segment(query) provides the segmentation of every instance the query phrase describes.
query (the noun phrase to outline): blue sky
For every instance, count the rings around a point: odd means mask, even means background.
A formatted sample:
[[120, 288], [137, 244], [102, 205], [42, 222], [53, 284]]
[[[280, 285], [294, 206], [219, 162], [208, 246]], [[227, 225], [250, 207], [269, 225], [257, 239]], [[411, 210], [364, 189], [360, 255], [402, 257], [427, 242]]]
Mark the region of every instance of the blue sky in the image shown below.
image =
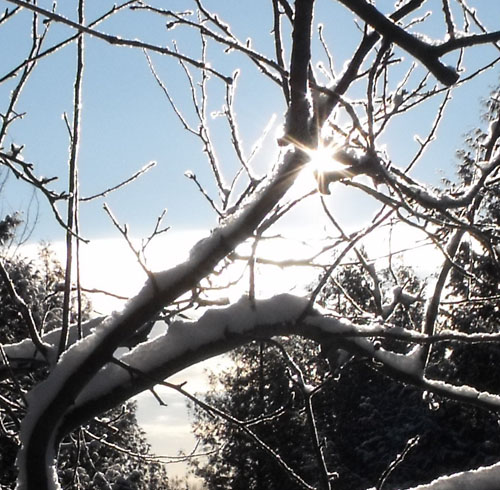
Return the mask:
[[[215, 193], [207, 162], [198, 140], [184, 131], [151, 74], [142, 50], [111, 46], [100, 40], [87, 38], [81, 142], [79, 161], [82, 196], [90, 195], [123, 180], [150, 161], [157, 161], [156, 168], [131, 185], [106, 199], [120, 221], [129, 223], [137, 237], [148, 234], [162, 208], [168, 208], [166, 224], [181, 229], [210, 228], [216, 225], [216, 216], [184, 174], [187, 169], [194, 171], [210, 192]], [[75, 47], [71, 45], [42, 60], [29, 81], [18, 104], [18, 110], [28, 114], [12, 125], [5, 143], [25, 144], [24, 158], [34, 163], [37, 174], [61, 176], [55, 188], [65, 189], [68, 154], [68, 138], [62, 113], [72, 114], [72, 86], [75, 67]], [[276, 125], [281, 125], [285, 107], [279, 89], [238, 54], [224, 55], [210, 43], [208, 51], [213, 67], [230, 76], [237, 67], [241, 68], [235, 105], [244, 145], [247, 153], [272, 115], [277, 114]], [[442, 126], [430, 151], [415, 171], [415, 177], [437, 183], [442, 175], [452, 175], [455, 149], [459, 148], [462, 135], [477, 124], [479, 113], [477, 102], [497, 80], [496, 69], [463, 88], [457, 89], [446, 121]], [[199, 37], [179, 28], [167, 32], [164, 19], [149, 14], [124, 11], [97, 27], [104, 32], [161, 44], [170, 47], [174, 39], [181, 51], [199, 58]], [[205, 3], [232, 25], [232, 30], [243, 41], [251, 37], [253, 46], [269, 56], [273, 54], [270, 19], [270, 2], [245, 0], [226, 2], [213, 0]], [[337, 74], [349, 59], [361, 36], [345, 8], [330, 0], [317, 0], [316, 20], [324, 24], [324, 35], [331, 47]], [[413, 139], [414, 134], [425, 135], [437, 102], [432, 101], [392, 123], [381, 140], [387, 147], [394, 163], [403, 166], [417, 146]], [[0, 61], [0, 72], [5, 73], [21, 60], [29, 47], [30, 15], [23, 11], [0, 29], [0, 44], [7, 47]], [[151, 54], [158, 73], [185, 112], [188, 121], [195, 122], [185, 77], [176, 59]], [[89, 238], [116, 236], [99, 200], [82, 206], [82, 234]], [[219, 156], [229, 176], [238, 162], [230, 146], [226, 123], [221, 117], [210, 121]], [[43, 197], [38, 196], [39, 223], [32, 236], [35, 241], [42, 239], [53, 241], [63, 239], [63, 232], [54, 221]], [[4, 213], [26, 209], [32, 197], [30, 189], [11, 180], [3, 193], [0, 210]], [[259, 173], [264, 173], [271, 167], [276, 154], [275, 135], [271, 134], [255, 163]], [[495, 49], [481, 47], [471, 50], [466, 58], [467, 74], [484, 61], [499, 55]], [[213, 76], [209, 82], [210, 96], [208, 112], [220, 110], [224, 102], [222, 85]], [[416, 26], [414, 30], [443, 40], [446, 29], [431, 17], [429, 21]], [[91, 21], [111, 6], [113, 2], [89, 0], [86, 5], [86, 19]], [[47, 47], [73, 33], [70, 28], [53, 24], [47, 40]], [[492, 28], [500, 15], [500, 4], [488, 1], [488, 16], [483, 21]], [[57, 10], [70, 18], [76, 19], [76, 6], [71, 2], [63, 2]], [[12, 89], [13, 79], [0, 85], [0, 108], [5, 109], [6, 94]], [[440, 8], [440, 1], [428, 0], [421, 12]], [[168, 3], [169, 8], [185, 10], [188, 4], [183, 0]], [[325, 58], [316, 37], [314, 54], [316, 62]], [[353, 98], [364, 96], [359, 83], [347, 96]], [[380, 8], [390, 10], [394, 2], [378, 1]], [[7, 2], [1, 1], [0, 8], [13, 7]], [[362, 208], [363, 204], [352, 203], [352, 209]], [[43, 6], [50, 6], [50, 2], [39, 2]]]
[[[211, 186], [206, 163], [195, 138], [182, 130], [168, 103], [151, 74], [142, 51], [110, 46], [101, 41], [89, 39], [86, 44], [86, 64], [83, 91], [82, 141], [80, 153], [81, 195], [89, 195], [121, 181], [150, 161], [158, 162], [156, 169], [126, 189], [107, 199], [119, 218], [130, 223], [136, 233], [145, 233], [165, 206], [169, 208], [168, 222], [182, 227], [198, 227], [216, 223], [210, 209], [204, 205], [192, 182], [184, 177], [184, 170], [192, 169], [207, 186]], [[44, 175], [62, 174], [60, 189], [64, 188], [69, 138], [61, 114], [72, 112], [72, 83], [75, 66], [73, 46], [67, 46], [52, 56], [43, 60], [25, 90], [18, 109], [29, 112], [27, 116], [13, 126], [7, 141], [27, 145], [24, 154], [27, 161], [34, 162], [39, 172]], [[258, 109], [259, 105], [283, 111], [283, 105], [275, 88], [274, 95], [253, 82], [250, 91], [258, 93], [258, 106], [253, 102], [244, 110], [247, 122], [241, 129], [249, 146], [269, 118], [270, 111], [263, 113]], [[131, 21], [125, 12], [101, 27], [104, 31], [152, 41], [158, 37], [166, 44], [164, 22], [149, 23], [146, 14], [143, 26]], [[155, 68], [181, 105], [191, 97], [181, 69], [175, 60], [152, 55]], [[101, 210], [102, 201], [82, 207], [82, 225], [85, 235], [102, 236], [110, 233], [109, 220]], [[29, 15], [20, 14], [12, 22], [13, 31], [0, 42], [12, 46], [16, 55], [3, 60], [0, 66], [10, 68], [28, 48], [16, 45], [22, 28], [29, 36]], [[51, 224], [51, 217], [41, 200], [40, 224], [32, 238], [62, 239], [61, 231]], [[15, 195], [4, 201], [5, 210], [25, 207], [30, 192], [18, 194], [17, 190]], [[175, 33], [180, 49], [190, 51], [198, 58], [192, 42], [178, 28]], [[222, 103], [220, 86], [213, 80], [218, 96], [209, 107], [209, 112], [220, 109]], [[222, 120], [214, 120], [215, 136], [221, 134]], [[95, 17], [91, 13], [96, 2], [88, 2], [88, 19]], [[187, 118], [194, 123], [192, 106], [187, 108]], [[100, 12], [113, 2], [99, 2]], [[10, 90], [9, 84], [4, 84], [3, 90]], [[230, 75], [235, 65], [227, 69]], [[65, 36], [70, 31], [63, 27]]]

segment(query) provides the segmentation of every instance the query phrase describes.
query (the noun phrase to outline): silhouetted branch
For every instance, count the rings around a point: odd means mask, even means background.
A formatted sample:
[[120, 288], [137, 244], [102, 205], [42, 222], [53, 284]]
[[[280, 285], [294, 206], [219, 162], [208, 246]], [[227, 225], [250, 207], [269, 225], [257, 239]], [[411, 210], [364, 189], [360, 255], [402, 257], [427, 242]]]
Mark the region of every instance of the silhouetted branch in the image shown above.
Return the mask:
[[176, 58], [197, 68], [210, 73], [221, 79], [227, 83], [231, 83], [233, 79], [225, 76], [201, 62], [172, 50], [159, 46], [133, 39], [127, 39], [103, 33], [92, 28], [80, 24], [53, 12], [47, 10], [23, 0], [6, 0], [22, 7], [36, 12], [52, 20], [66, 25], [78, 31], [102, 40], [112, 45], [138, 48], [156, 52]]
[[[445, 53], [464, 46], [469, 46], [473, 44], [453, 45], [449, 45], [445, 43], [439, 47], [427, 43], [417, 38], [400, 27], [389, 19], [372, 5], [364, 0], [338, 0], [342, 3], [349, 9], [356, 13], [360, 18], [370, 25], [387, 40], [396, 44], [419, 60], [440, 82], [447, 86], [452, 85], [458, 80], [459, 76], [454, 69], [443, 64], [439, 59]], [[482, 42], [492, 42], [490, 38], [489, 39]], [[443, 45], [447, 45], [444, 51], [443, 50]], [[476, 38], [476, 43], [480, 42]]]

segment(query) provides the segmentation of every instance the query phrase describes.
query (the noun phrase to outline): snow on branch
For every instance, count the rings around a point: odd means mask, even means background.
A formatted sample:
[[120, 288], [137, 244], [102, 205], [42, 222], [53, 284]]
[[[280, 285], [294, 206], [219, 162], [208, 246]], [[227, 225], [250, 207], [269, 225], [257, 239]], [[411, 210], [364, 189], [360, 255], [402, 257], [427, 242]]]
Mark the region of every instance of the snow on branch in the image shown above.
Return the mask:
[[445, 65], [440, 61], [436, 46], [427, 43], [417, 38], [390, 20], [372, 5], [364, 0], [340, 0], [345, 6], [354, 12], [362, 19], [390, 41], [395, 43], [416, 58], [442, 83], [447, 86], [452, 85], [457, 82], [459, 76], [454, 68]]
[[[30, 337], [19, 342], [11, 344], [4, 345], [3, 349], [10, 363], [42, 360], [43, 357]], [[46, 333], [41, 338], [41, 342], [46, 345], [49, 351], [54, 351], [58, 345], [61, 335], [61, 328], [57, 328]], [[91, 333], [104, 319], [104, 315], [92, 319], [86, 322], [82, 323], [81, 328], [82, 336], [85, 337]], [[70, 326], [67, 341], [69, 347], [79, 340], [78, 325], [75, 323]]]
[[428, 484], [415, 487], [408, 490], [459, 490], [463, 489], [486, 490], [497, 490], [500, 479], [500, 462], [493, 465], [472, 470], [458, 473], [448, 476], [441, 477]]
[[[418, 347], [406, 355], [390, 352], [378, 347], [372, 338], [390, 329], [380, 326], [362, 327], [313, 312], [301, 323], [297, 323], [309, 306], [308, 299], [289, 295], [278, 295], [268, 300], [252, 301], [245, 297], [229, 308], [208, 310], [197, 322], [174, 322], [168, 329], [167, 334], [140, 345], [120, 358], [120, 364], [129, 366], [145, 376], [133, 376], [130, 371], [116, 364], [109, 364], [100, 371], [87, 386], [76, 400], [75, 406], [61, 423], [61, 428], [64, 432], [77, 425], [103, 409], [102, 400], [115, 404], [118, 397], [125, 399], [171, 375], [190, 365], [257, 338], [296, 333], [319, 341], [334, 337], [340, 347], [372, 359], [375, 365], [395, 376], [432, 391], [469, 402], [476, 400], [484, 406], [496, 409], [500, 408], [500, 398], [468, 387], [456, 387], [445, 383], [423, 379], [421, 357], [418, 353]], [[94, 334], [82, 340], [69, 349], [61, 359], [52, 376], [29, 395], [30, 410], [21, 435], [23, 440], [29, 437], [33, 423], [37, 421], [37, 412], [43, 410], [53, 394], [57, 394], [63, 381], [79, 366], [78, 357], [94, 349], [100, 339], [99, 332], [105, 332], [105, 325]], [[456, 488], [448, 485], [458, 479], [466, 481], [471, 478], [488, 481], [491, 475], [497, 475], [500, 471], [497, 465], [486, 471], [470, 472], [437, 481], [430, 486], [418, 487], [431, 489]], [[22, 474], [30, 471], [23, 447], [18, 460]], [[44, 464], [51, 465], [54, 455], [50, 450]], [[47, 340], [57, 343], [57, 332], [53, 332]], [[86, 324], [89, 328], [101, 322], [100, 318]], [[396, 333], [403, 339], [406, 332], [399, 328]], [[108, 321], [108, 329], [114, 321], [111, 317]], [[415, 333], [414, 339], [426, 337]], [[18, 488], [23, 488], [22, 477]], [[408, 339], [413, 338], [408, 331]], [[20, 344], [16, 350], [22, 351]]]
[[[465, 386], [457, 386], [425, 378], [423, 372], [423, 359], [420, 344], [433, 341], [454, 339], [453, 334], [445, 334], [441, 340], [437, 334], [430, 340], [422, 333], [375, 324], [364, 326], [325, 316], [316, 311], [309, 310], [308, 299], [284, 294], [265, 300], [250, 301], [246, 296], [230, 307], [209, 310], [197, 321], [191, 322], [177, 321], [169, 326], [167, 333], [142, 344], [120, 358], [118, 363], [109, 363], [99, 372], [80, 394], [61, 427], [61, 435], [82, 424], [92, 416], [151, 387], [185, 368], [254, 340], [280, 335], [299, 335], [322, 343], [327, 342], [371, 361], [375, 367], [389, 376], [431, 392], [466, 403], [494, 410], [500, 410], [500, 397]], [[405, 354], [392, 352], [381, 348], [376, 338], [387, 337], [418, 345]], [[129, 366], [130, 370], [123, 369], [124, 365]], [[470, 341], [479, 341], [476, 336]], [[466, 335], [456, 337], [466, 339]], [[304, 312], [310, 312], [304, 318]]]
[[229, 350], [236, 345], [241, 345], [260, 336], [268, 337], [294, 324], [307, 309], [309, 304], [307, 299], [286, 294], [282, 294], [267, 300], [250, 301], [248, 297], [243, 297], [236, 303], [228, 307], [208, 310], [199, 320], [193, 322], [177, 321], [168, 326], [167, 333], [139, 345], [128, 353], [120, 357], [120, 362], [146, 375], [148, 379], [139, 381], [131, 378], [130, 373], [118, 365], [110, 363], [104, 367], [85, 388], [76, 401], [76, 407], [83, 406], [103, 397], [115, 397], [113, 391], [136, 390], [143, 391], [142, 383], [154, 385], [156, 381], [162, 380], [192, 364]]

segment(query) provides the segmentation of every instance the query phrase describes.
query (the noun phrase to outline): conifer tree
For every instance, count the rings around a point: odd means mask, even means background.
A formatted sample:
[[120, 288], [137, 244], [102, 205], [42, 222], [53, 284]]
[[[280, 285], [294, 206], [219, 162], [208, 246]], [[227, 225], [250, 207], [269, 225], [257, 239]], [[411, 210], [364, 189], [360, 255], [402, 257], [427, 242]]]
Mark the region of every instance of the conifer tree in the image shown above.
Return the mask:
[[[135, 414], [137, 407], [135, 402], [128, 402], [110, 411], [66, 438], [61, 447], [58, 459], [58, 470], [63, 488], [97, 490], [139, 490], [168, 488], [168, 481], [165, 468], [152, 455], [143, 430], [139, 427]], [[5, 217], [0, 223], [0, 242], [4, 245], [1, 251], [8, 275], [18, 293], [34, 314], [36, 323], [48, 331], [55, 327], [60, 319], [61, 299], [59, 284], [65, 276], [49, 245], [43, 244], [40, 248], [38, 258], [31, 260], [13, 254], [8, 245], [14, 233], [14, 229], [20, 222], [15, 215]], [[14, 488], [16, 480], [15, 459], [19, 444], [19, 422], [25, 412], [24, 393], [45, 378], [47, 373], [44, 367], [24, 373], [18, 370], [14, 372], [2, 365], [1, 374], [3, 381], [0, 385], [0, 403], [5, 410], [1, 412], [0, 429], [0, 489]], [[27, 328], [17, 306], [13, 302], [6, 281], [2, 280], [0, 284], [0, 344], [11, 344], [27, 338]], [[88, 319], [91, 312], [91, 304], [83, 298], [82, 320]], [[72, 311], [73, 321], [76, 313]]]

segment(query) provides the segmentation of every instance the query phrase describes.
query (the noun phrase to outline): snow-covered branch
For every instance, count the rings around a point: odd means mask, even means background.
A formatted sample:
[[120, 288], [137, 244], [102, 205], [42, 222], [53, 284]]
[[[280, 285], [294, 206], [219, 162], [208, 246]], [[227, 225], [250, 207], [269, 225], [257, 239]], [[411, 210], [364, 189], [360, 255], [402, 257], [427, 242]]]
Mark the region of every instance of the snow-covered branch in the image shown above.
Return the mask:
[[[18, 77], [0, 119], [1, 190], [10, 176], [42, 196], [67, 236], [67, 256], [64, 292], [48, 283], [33, 293], [20, 278], [21, 289], [2, 266], [0, 276], [14, 306], [13, 322], [19, 329], [2, 336], [0, 376], [0, 415], [17, 427], [21, 418], [18, 490], [57, 490], [56, 457], [62, 438], [97, 416], [188, 367], [259, 339], [293, 335], [348, 354], [350, 359], [321, 375], [321, 387], [338, 382], [353, 365], [372, 368], [390, 380], [477, 408], [499, 412], [500, 400], [495, 385], [447, 372], [432, 379], [433, 368], [458, 369], [455, 358], [474, 343], [495, 351], [500, 338], [495, 329], [500, 237], [498, 226], [499, 140], [499, 94], [488, 100], [489, 135], [478, 129], [468, 141], [458, 181], [433, 189], [415, 169], [426, 158], [459, 93], [459, 87], [483, 75], [500, 60], [481, 60], [463, 77], [468, 59], [458, 53], [451, 68], [443, 63], [450, 52], [488, 43], [498, 47], [499, 31], [488, 31], [468, 5], [443, 1], [439, 12], [416, 14], [425, 0], [396, 1], [396, 10], [386, 15], [369, 0], [339, 0], [330, 3], [332, 25], [345, 14], [354, 27], [344, 46], [360, 44], [339, 63], [336, 37], [314, 17], [325, 12], [312, 0], [272, 0], [261, 13], [268, 16], [265, 35], [247, 29], [247, 22], [226, 22], [224, 1], [211, 13], [202, 0], [191, 0], [192, 10], [172, 11], [140, 1], [126, 1], [115, 7], [91, 7], [98, 20], [86, 23], [83, 0], [73, 14], [65, 3], [49, 9], [27, 0], [5, 0], [17, 7], [0, 18], [2, 29], [22, 17], [32, 50], [3, 68], [0, 83]], [[195, 184], [212, 219], [205, 235], [182, 262], [169, 262], [154, 271], [145, 260], [145, 246], [175, 223], [162, 224], [166, 211], [160, 213], [153, 231], [138, 250], [129, 230], [108, 213], [145, 270], [149, 280], [121, 311], [85, 322], [82, 313], [78, 246], [83, 243], [79, 208], [142, 177], [154, 164], [110, 178], [119, 185], [105, 185], [99, 193], [97, 167], [84, 167], [95, 155], [77, 148], [86, 142], [85, 127], [92, 120], [93, 104], [85, 105], [84, 40], [88, 50], [85, 65], [93, 75], [94, 46], [134, 48], [121, 52], [137, 54], [146, 79], [163, 92], [165, 111], [154, 111], [154, 135], [165, 116], [177, 123], [184, 141], [169, 125], [161, 144], [143, 159], [158, 162], [155, 168], [166, 184], [150, 196], [158, 201], [174, 196], [175, 216], [184, 223], [198, 212], [193, 199], [181, 197], [185, 189], [171, 191], [183, 174]], [[5, 150], [11, 127], [28, 119], [19, 107], [22, 90], [35, 67], [74, 41], [76, 70], [67, 75], [73, 85], [72, 117], [63, 116], [70, 136], [69, 179], [40, 177], [45, 160], [34, 154], [37, 142], [26, 143], [26, 162], [19, 144]], [[310, 374], [296, 367], [307, 410], [320, 478], [314, 483], [290, 465], [278, 463], [306, 488], [331, 489], [333, 476], [306, 377]], [[443, 258], [426, 280], [398, 260], [414, 246], [410, 237], [393, 248], [391, 240], [401, 230], [415, 232]], [[307, 298], [280, 293], [293, 290], [287, 279], [263, 296], [258, 282], [273, 282], [267, 270], [298, 268], [310, 271], [319, 267], [324, 273], [310, 284]], [[421, 487], [437, 490], [466, 481], [475, 488], [490, 484], [499, 470], [494, 468], [456, 476]], [[265, 248], [283, 238], [289, 225], [309, 248], [305, 257], [286, 246]], [[422, 135], [405, 140], [422, 112], [436, 100]], [[155, 338], [148, 338], [155, 322], [164, 319], [168, 332]], [[416, 33], [421, 29], [438, 39], [440, 28], [446, 40], [437, 44]], [[37, 381], [22, 387], [16, 378], [27, 372]], [[241, 299], [226, 307], [215, 307], [229, 301], [236, 284]], [[59, 41], [49, 47], [44, 44], [50, 27]], [[262, 135], [251, 150], [244, 133]], [[70, 203], [66, 218], [57, 209], [64, 202]], [[113, 16], [109, 33], [98, 25]], [[275, 140], [265, 136], [278, 129], [284, 136]], [[130, 120], [148, 122], [142, 115], [130, 114]], [[152, 19], [152, 28], [145, 30], [142, 19]], [[57, 294], [65, 293], [61, 315]], [[177, 167], [189, 160], [194, 171]], [[136, 97], [155, 92], [141, 87]], [[398, 140], [399, 148], [393, 152], [388, 142]], [[396, 464], [414, 452], [390, 459]], [[244, 103], [253, 109], [246, 121]], [[261, 438], [270, 455], [278, 454]], [[486, 253], [475, 253], [476, 240]], [[393, 478], [393, 465], [382, 476]], [[121, 133], [118, 149], [128, 143]], [[442, 22], [425, 24], [432, 15]], [[200, 163], [190, 152], [199, 149]], [[412, 55], [405, 61], [399, 48]], [[358, 205], [356, 192], [367, 200]], [[1, 418], [0, 430], [10, 431]], [[254, 76], [270, 84], [261, 87]], [[76, 264], [76, 286], [71, 279]], [[447, 87], [434, 83], [431, 74]], [[320, 163], [322, 150], [329, 155]], [[124, 271], [119, 280], [130, 280]], [[17, 382], [15, 395], [8, 391]]]
[[408, 490], [454, 490], [463, 489], [486, 490], [495, 490], [498, 486], [500, 479], [500, 462], [491, 466], [487, 466], [472, 470], [441, 477], [428, 484], [415, 487]]
[[[167, 333], [143, 343], [119, 358], [120, 362], [141, 373], [143, 377], [133, 375], [118, 364], [109, 363], [97, 373], [77, 398], [74, 406], [69, 412], [61, 426], [63, 433], [83, 424], [89, 418], [153, 386], [157, 383], [190, 366], [256, 339], [295, 334], [324, 343], [333, 344], [373, 363], [374, 368], [382, 370], [387, 375], [431, 392], [462, 402], [494, 410], [500, 410], [500, 396], [480, 391], [471, 387], [459, 386], [425, 378], [423, 374], [423, 363], [420, 347], [414, 347], [405, 355], [381, 348], [377, 339], [390, 338], [409, 344], [424, 344], [440, 341], [460, 341], [471, 342], [500, 341], [500, 336], [477, 335], [469, 336], [447, 332], [428, 338], [424, 334], [395, 327], [387, 327], [380, 324], [364, 326], [326, 316], [317, 311], [312, 311], [301, 321], [309, 304], [308, 299], [289, 295], [279, 295], [268, 300], [251, 301], [245, 297], [232, 306], [207, 311], [197, 322], [176, 321], [168, 327]], [[80, 350], [91, 350], [94, 341], [90, 338], [74, 348]], [[68, 373], [68, 366], [56, 367], [55, 378], [58, 371]]]

